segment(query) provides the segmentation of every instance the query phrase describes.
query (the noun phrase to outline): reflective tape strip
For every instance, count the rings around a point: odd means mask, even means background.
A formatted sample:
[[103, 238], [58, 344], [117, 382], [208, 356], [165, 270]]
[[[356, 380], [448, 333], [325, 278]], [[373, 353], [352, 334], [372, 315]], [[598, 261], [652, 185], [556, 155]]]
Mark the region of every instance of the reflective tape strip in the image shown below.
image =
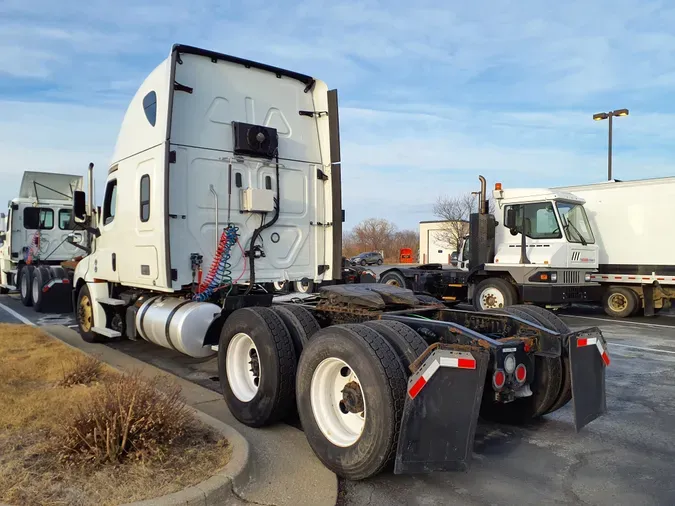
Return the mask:
[[441, 367], [445, 367], [474, 370], [477, 366], [477, 362], [470, 353], [464, 352], [450, 352], [451, 356], [444, 356], [435, 352], [429, 358], [426, 367], [421, 374], [412, 384], [408, 390], [409, 396], [414, 399], [437, 371]]
[[426, 384], [433, 375], [439, 368], [440, 364], [438, 360], [434, 360], [427, 368], [420, 377], [413, 385], [409, 390], [409, 394], [412, 399], [414, 399]]
[[607, 351], [604, 346], [602, 340], [597, 338], [577, 338], [577, 347], [582, 347], [595, 345], [597, 348], [605, 365], [608, 366], [610, 365], [610, 360]]
[[476, 369], [476, 361], [472, 358], [464, 358], [444, 357], [440, 357], [440, 363], [441, 367], [450, 367], [464, 369]]
[[596, 345], [598, 340], [597, 338], [578, 338], [577, 341], [577, 347], [582, 347], [587, 346]]

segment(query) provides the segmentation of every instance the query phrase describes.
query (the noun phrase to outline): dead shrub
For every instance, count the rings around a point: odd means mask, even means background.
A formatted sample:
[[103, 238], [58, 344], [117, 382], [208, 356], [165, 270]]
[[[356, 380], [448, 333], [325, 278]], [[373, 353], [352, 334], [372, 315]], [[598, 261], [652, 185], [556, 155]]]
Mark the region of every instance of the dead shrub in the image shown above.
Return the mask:
[[127, 459], [144, 460], [161, 459], [172, 445], [183, 437], [192, 418], [180, 394], [180, 388], [175, 384], [165, 384], [158, 377], [147, 381], [135, 373], [130, 375], [120, 375], [110, 379], [94, 391], [88, 400], [76, 407], [73, 418], [63, 429], [60, 440], [60, 455], [62, 460], [74, 463], [119, 463]]
[[86, 385], [100, 380], [103, 374], [103, 367], [101, 362], [97, 359], [88, 355], [77, 355], [63, 372], [63, 376], [58, 386], [70, 387], [76, 385]]

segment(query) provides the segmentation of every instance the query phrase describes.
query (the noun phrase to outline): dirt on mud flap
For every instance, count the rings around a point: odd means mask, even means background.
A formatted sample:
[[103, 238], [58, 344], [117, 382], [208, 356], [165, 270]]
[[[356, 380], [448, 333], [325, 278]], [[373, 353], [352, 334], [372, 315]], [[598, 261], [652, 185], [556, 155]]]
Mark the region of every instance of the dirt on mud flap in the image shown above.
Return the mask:
[[475, 433], [489, 358], [489, 352], [478, 348], [467, 351], [457, 351], [453, 345], [437, 344], [423, 355], [421, 364], [409, 379], [400, 432], [394, 471], [397, 474], [463, 470], [467, 469], [471, 458]]
[[577, 431], [603, 414], [607, 411], [605, 389], [605, 370], [610, 361], [607, 349], [607, 344], [599, 328], [592, 328], [567, 335], [570, 361], [572, 391], [575, 425]]

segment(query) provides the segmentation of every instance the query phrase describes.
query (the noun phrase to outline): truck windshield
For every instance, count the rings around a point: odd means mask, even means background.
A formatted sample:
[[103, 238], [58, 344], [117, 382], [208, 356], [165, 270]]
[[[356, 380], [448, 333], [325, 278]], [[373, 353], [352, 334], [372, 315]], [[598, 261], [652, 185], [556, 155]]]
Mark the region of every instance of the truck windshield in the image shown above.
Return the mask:
[[568, 241], [572, 243], [580, 243], [584, 245], [594, 243], [594, 237], [584, 209], [583, 205], [564, 202], [557, 202], [557, 206], [566, 236]]

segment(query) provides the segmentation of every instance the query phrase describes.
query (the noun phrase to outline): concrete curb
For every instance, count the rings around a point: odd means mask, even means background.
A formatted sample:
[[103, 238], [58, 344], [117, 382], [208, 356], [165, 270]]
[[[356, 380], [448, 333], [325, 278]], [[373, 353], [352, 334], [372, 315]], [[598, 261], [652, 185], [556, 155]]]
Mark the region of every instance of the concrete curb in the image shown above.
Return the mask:
[[[206, 480], [177, 492], [154, 498], [125, 504], [121, 506], [171, 506], [175, 505], [188, 506], [198, 506], [235, 505], [244, 503], [235, 494], [234, 489], [245, 486], [251, 478], [250, 447], [248, 441], [234, 428], [219, 420], [190, 406], [185, 406], [192, 412], [196, 419], [215, 430], [230, 442], [232, 452], [229, 463]], [[73, 346], [54, 335], [43, 327], [39, 327], [41, 331], [69, 347], [89, 356], [86, 351]], [[116, 367], [106, 364], [120, 373], [125, 373]], [[0, 506], [7, 506], [1, 503]]]

